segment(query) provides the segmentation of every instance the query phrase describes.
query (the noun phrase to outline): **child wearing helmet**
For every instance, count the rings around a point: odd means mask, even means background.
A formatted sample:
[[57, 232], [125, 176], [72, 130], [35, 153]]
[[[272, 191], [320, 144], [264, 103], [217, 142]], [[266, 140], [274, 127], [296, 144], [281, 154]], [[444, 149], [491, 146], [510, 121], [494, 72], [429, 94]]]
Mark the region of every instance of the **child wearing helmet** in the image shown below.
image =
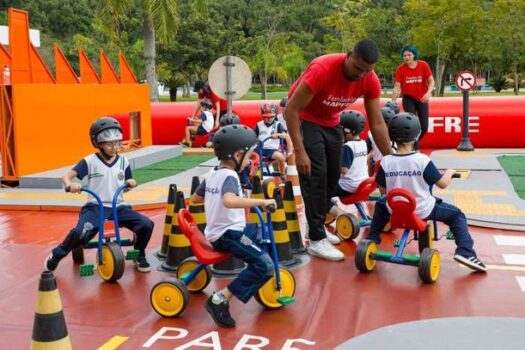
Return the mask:
[[[104, 204], [104, 214], [107, 219], [112, 213], [112, 202], [115, 191], [126, 182], [130, 188], [136, 187], [137, 183], [132, 177], [130, 165], [126, 158], [117, 153], [122, 141], [122, 129], [118, 121], [109, 117], [104, 117], [96, 120], [91, 126], [90, 131], [91, 144], [99, 151], [84, 158], [62, 177], [64, 185], [73, 193], [81, 193], [81, 184], [71, 181], [75, 178], [82, 179], [86, 178], [88, 188], [99, 195]], [[89, 242], [99, 231], [99, 207], [96, 199], [90, 195], [86, 203], [81, 209], [77, 225], [70, 231], [62, 243], [55, 247], [46, 259], [44, 264], [45, 270], [54, 271], [57, 267], [59, 262], [72, 250]], [[136, 236], [134, 249], [139, 250], [139, 255], [135, 262], [136, 268], [141, 272], [149, 272], [151, 269], [146, 257], [145, 251], [153, 230], [154, 224], [150, 219], [135, 211], [125, 203], [122, 194], [117, 200], [119, 224], [133, 231]]]
[[[368, 154], [367, 143], [358, 136], [365, 128], [366, 123], [364, 115], [358, 111], [352, 110], [345, 110], [340, 113], [340, 119], [346, 141], [342, 148], [341, 159], [341, 174], [334, 195], [338, 197], [349, 195], [353, 193], [364, 180], [368, 178], [367, 169], [367, 162]], [[331, 200], [328, 205], [329, 213], [336, 217], [343, 212]]]
[[261, 206], [268, 208], [276, 204], [274, 200], [244, 198], [242, 193], [239, 175], [247, 166], [251, 155], [257, 144], [257, 138], [254, 131], [243, 125], [230, 125], [220, 128], [215, 134], [213, 140], [214, 151], [220, 162], [219, 166], [210, 170], [191, 198], [194, 203], [204, 203], [206, 208], [206, 217], [207, 225], [204, 232], [206, 238], [217, 251], [228, 252], [233, 256], [246, 262], [247, 266], [228, 286], [210, 296], [206, 302], [205, 307], [219, 327], [235, 327], [235, 322], [229, 312], [229, 301], [233, 295], [245, 304], [273, 275], [274, 269], [272, 260], [269, 255], [258, 247], [257, 225], [247, 225], [244, 209], [256, 206]]
[[276, 160], [279, 165], [279, 170], [282, 175], [285, 173], [286, 163], [286, 157], [279, 149], [281, 143], [280, 139], [285, 139], [286, 141], [288, 153], [291, 154], [293, 151], [291, 140], [282, 124], [278, 121], [276, 119], [278, 108], [275, 103], [263, 103], [261, 107], [261, 114], [263, 120], [257, 123], [254, 130], [261, 144], [262, 150], [262, 156], [269, 160]]
[[284, 111], [286, 107], [287, 102], [287, 98], [285, 97], [280, 100], [279, 108], [280, 106], [280, 112], [281, 113], [277, 114], [277, 120], [284, 128], [287, 132], [287, 127], [285, 118], [284, 117]]
[[199, 102], [202, 108], [202, 112], [198, 118], [190, 117], [189, 120], [190, 125], [185, 128], [185, 139], [180, 143], [185, 146], [191, 147], [192, 143], [191, 138], [192, 135], [206, 135], [211, 132], [214, 126], [214, 118], [211, 110], [213, 106], [211, 101], [207, 99], [203, 99]]
[[[433, 196], [429, 187], [435, 185], [442, 189], [448, 186], [455, 171], [449, 168], [442, 175], [429, 157], [414, 150], [414, 144], [419, 138], [421, 131], [421, 127], [418, 117], [411, 113], [401, 113], [395, 115], [389, 123], [389, 138], [397, 144], [397, 153], [383, 157], [376, 177], [381, 193], [387, 193], [394, 188], [404, 188], [413, 194], [417, 203], [415, 212], [422, 220], [433, 220], [447, 224], [454, 235], [456, 244], [454, 260], [476, 271], [486, 272], [486, 267], [478, 258], [473, 247], [474, 243], [469, 233], [465, 215], [460, 209]], [[379, 244], [381, 230], [389, 220], [391, 215], [386, 203], [386, 197], [382, 197], [376, 204], [370, 231], [366, 238]]]
[[[372, 134], [369, 130], [368, 135], [366, 142], [368, 146], [369, 152], [369, 157], [368, 176], [374, 176], [377, 170], [377, 166], [383, 157], [383, 155], [378, 148], [376, 143], [373, 138]], [[381, 108], [381, 112], [386, 125], [388, 128], [389, 123], [392, 118], [396, 113], [391, 107], [387, 107], [385, 103], [385, 106]], [[395, 153], [395, 145], [392, 141], [392, 149]], [[394, 103], [396, 102], [388, 101]]]

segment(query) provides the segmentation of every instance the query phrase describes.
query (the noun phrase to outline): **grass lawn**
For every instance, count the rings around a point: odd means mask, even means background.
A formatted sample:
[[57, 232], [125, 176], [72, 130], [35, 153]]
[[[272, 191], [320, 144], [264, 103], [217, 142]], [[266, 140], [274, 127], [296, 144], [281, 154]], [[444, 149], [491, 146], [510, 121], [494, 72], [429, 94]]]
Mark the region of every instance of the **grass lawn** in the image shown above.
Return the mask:
[[[508, 91], [503, 91], [499, 93], [492, 91], [485, 92], [487, 91], [473, 93], [472, 92], [470, 96], [474, 98], [488, 96], [514, 96], [514, 92], [510, 90]], [[283, 90], [281, 91], [271, 91], [267, 92], [267, 98], [271, 100], [279, 100], [282, 98], [287, 96], [287, 90]], [[261, 100], [261, 96], [260, 89], [256, 90], [250, 90], [247, 94], [243, 96], [240, 100]], [[197, 96], [185, 97], [177, 96], [177, 102], [197, 101]], [[462, 92], [450, 92], [446, 91], [443, 97], [458, 97], [462, 96]], [[160, 102], [170, 102], [169, 96], [160, 96]], [[384, 98], [391, 98], [391, 93], [389, 90], [387, 93], [383, 93], [381, 97]], [[520, 91], [519, 96], [525, 96], [525, 91]]]
[[497, 158], [499, 162], [509, 177], [513, 185], [515, 191], [521, 199], [525, 199], [525, 156], [501, 156]]
[[214, 155], [182, 155], [177, 157], [171, 158], [133, 171], [133, 177], [137, 182], [138, 184], [142, 184], [162, 178], [172, 176], [184, 171], [192, 168], [214, 157]]

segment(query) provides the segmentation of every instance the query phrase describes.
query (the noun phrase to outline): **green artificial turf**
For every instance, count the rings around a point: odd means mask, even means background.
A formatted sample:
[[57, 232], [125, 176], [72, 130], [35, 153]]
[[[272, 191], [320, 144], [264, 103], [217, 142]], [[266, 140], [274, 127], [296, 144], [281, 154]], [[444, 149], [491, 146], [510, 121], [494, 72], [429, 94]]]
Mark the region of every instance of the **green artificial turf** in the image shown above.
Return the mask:
[[156, 163], [147, 166], [142, 168], [133, 170], [133, 178], [140, 184], [175, 175], [181, 172], [192, 168], [210, 159], [214, 158], [214, 155], [183, 155], [172, 158]]
[[499, 156], [498, 160], [506, 173], [509, 177], [513, 185], [515, 191], [521, 199], [525, 199], [525, 156]]

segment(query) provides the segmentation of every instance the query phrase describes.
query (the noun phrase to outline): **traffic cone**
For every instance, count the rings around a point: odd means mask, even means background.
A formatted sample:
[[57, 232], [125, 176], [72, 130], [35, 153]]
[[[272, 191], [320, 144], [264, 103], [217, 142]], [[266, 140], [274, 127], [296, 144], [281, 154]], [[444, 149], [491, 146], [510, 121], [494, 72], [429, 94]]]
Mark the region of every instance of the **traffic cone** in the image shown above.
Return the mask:
[[[193, 203], [190, 197], [189, 204], [189, 211], [192, 215], [199, 229], [204, 232], [206, 225], [206, 220], [204, 203]], [[191, 194], [192, 196], [196, 190], [200, 183], [199, 177], [195, 175], [192, 179]]]
[[[254, 176], [252, 182], [252, 191], [250, 197], [250, 198], [261, 199], [265, 199], [260, 178], [259, 176]], [[250, 208], [250, 212], [249, 213], [247, 222], [249, 223], [260, 224], [259, 217], [258, 217], [254, 208]], [[265, 220], [265, 218], [263, 215], [263, 219]]]
[[55, 278], [53, 272], [49, 271], [45, 271], [41, 275], [39, 286], [31, 344], [31, 349], [38, 350], [50, 350], [54, 349], [59, 350], [72, 349], [71, 342], [68, 333], [64, 315], [62, 309], [62, 305]]
[[157, 252], [157, 256], [162, 259], [166, 259], [167, 255], [169, 243], [169, 236], [171, 231], [173, 218], [176, 216], [174, 205], [177, 188], [176, 184], [170, 184], [169, 186], [167, 204], [165, 218], [165, 222], [164, 226], [162, 243], [160, 251]]
[[[193, 256], [190, 243], [186, 236], [182, 232], [178, 223], [178, 215], [174, 214], [173, 216], [172, 227], [169, 238], [168, 254], [166, 260], [162, 265], [161, 268], [168, 271], [176, 271], [181, 262], [188, 257]], [[179, 191], [176, 193], [175, 206], [175, 213], [178, 213], [179, 210], [185, 208], [185, 201], [183, 191]]]
[[277, 204], [277, 207], [274, 213], [271, 215], [272, 219], [273, 232], [277, 250], [278, 258], [279, 263], [284, 266], [289, 266], [295, 264], [297, 261], [293, 255], [291, 250], [291, 246], [287, 226], [287, 222], [282, 199], [280, 189], [276, 188], [274, 192], [274, 198]]
[[287, 180], [292, 182], [293, 188], [293, 192], [295, 196], [296, 209], [299, 210], [304, 207], [303, 197], [302, 199], [300, 184], [295, 159], [295, 154], [291, 154], [288, 158], [288, 162], [286, 170], [286, 174]]
[[292, 182], [288, 180], [285, 185], [285, 190], [284, 194], [283, 203], [286, 219], [292, 253], [297, 254], [306, 252], [306, 248], [304, 246], [301, 235], [296, 206], [294, 195]]

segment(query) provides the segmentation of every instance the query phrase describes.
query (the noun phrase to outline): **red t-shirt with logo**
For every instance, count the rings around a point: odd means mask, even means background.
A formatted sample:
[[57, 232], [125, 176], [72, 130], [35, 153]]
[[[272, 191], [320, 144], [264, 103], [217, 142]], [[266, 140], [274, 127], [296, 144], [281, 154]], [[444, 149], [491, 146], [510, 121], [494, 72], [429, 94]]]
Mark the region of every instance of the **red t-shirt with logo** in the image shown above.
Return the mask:
[[416, 67], [410, 68], [405, 62], [397, 67], [395, 75], [395, 81], [400, 83], [402, 95], [407, 95], [418, 101], [421, 99], [428, 90], [428, 79], [432, 76], [432, 72], [428, 64], [424, 61], [418, 59]]
[[345, 53], [323, 55], [313, 60], [302, 74], [293, 84], [288, 94], [289, 100], [302, 81], [306, 83], [315, 95], [310, 102], [299, 114], [300, 119], [321, 125], [327, 127], [333, 127], [340, 123], [339, 113], [353, 103], [358, 98], [363, 97], [367, 99], [372, 99], [379, 98], [381, 94], [381, 86], [378, 77], [374, 71], [366, 73], [360, 80], [354, 81], [350, 81], [345, 78], [343, 73], [344, 63], [347, 55]]

